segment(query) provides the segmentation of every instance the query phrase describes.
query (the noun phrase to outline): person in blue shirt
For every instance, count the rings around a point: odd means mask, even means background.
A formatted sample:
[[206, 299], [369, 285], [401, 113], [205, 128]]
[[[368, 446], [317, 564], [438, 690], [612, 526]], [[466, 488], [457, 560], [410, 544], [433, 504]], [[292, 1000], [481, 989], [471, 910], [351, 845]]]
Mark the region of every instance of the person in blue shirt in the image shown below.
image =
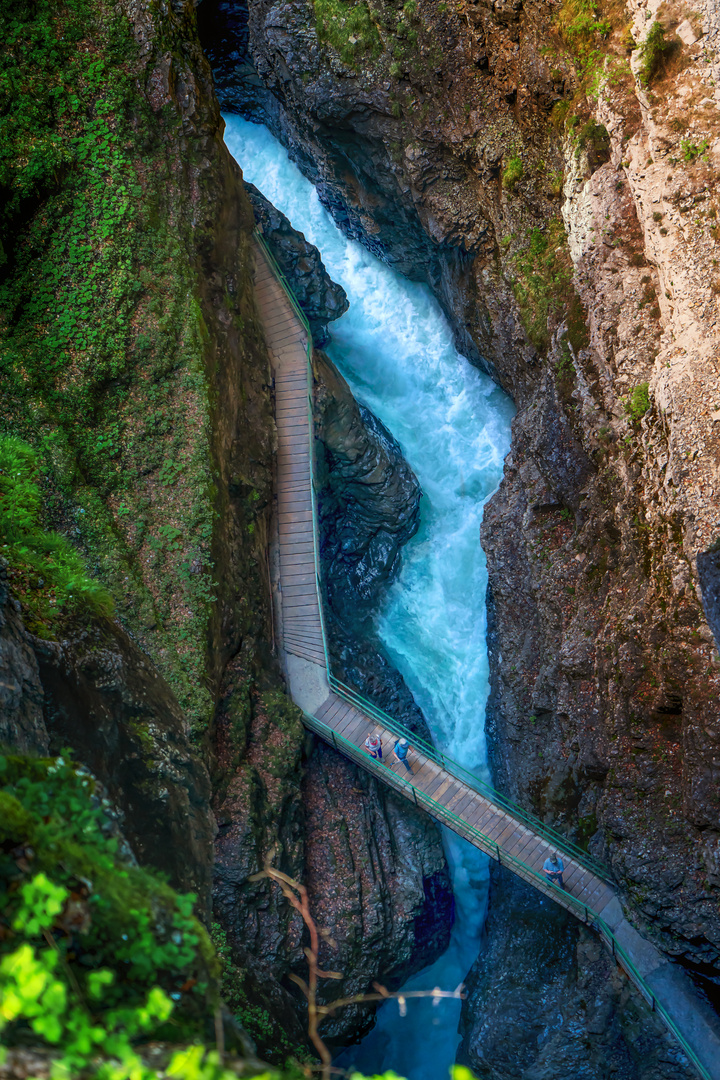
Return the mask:
[[404, 738], [399, 738], [394, 745], [394, 753], [397, 759], [412, 773], [412, 767], [408, 760], [408, 751], [411, 749], [409, 745], [408, 740]]
[[543, 869], [549, 881], [558, 885], [562, 888], [564, 888], [563, 878], [564, 864], [557, 852], [553, 852], [551, 856], [543, 862]]

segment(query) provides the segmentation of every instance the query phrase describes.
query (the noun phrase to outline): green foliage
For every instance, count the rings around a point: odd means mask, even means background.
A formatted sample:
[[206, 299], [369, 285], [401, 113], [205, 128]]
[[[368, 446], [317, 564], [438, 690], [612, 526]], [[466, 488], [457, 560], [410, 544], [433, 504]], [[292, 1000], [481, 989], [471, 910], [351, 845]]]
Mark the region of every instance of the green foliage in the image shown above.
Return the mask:
[[222, 975], [221, 991], [223, 1000], [243, 1028], [257, 1044], [259, 1054], [265, 1059], [280, 1064], [305, 1056], [305, 1051], [293, 1045], [263, 1007], [256, 1001], [246, 987], [247, 977], [245, 972], [234, 963], [225, 932], [218, 922], [213, 922], [211, 928], [211, 938], [221, 965]]
[[633, 423], [637, 424], [650, 408], [649, 387], [648, 381], [635, 386], [630, 394], [623, 399], [624, 408]]
[[523, 164], [519, 155], [515, 154], [508, 161], [502, 175], [502, 187], [511, 192], [523, 176]]
[[[564, 314], [568, 320], [568, 338], [576, 351], [587, 344], [587, 332], [582, 305], [572, 284], [573, 274], [563, 223], [558, 217], [550, 221], [544, 230], [536, 228], [528, 233], [528, 246], [514, 257], [516, 273], [513, 286], [523, 325], [530, 340], [539, 352], [546, 353], [550, 343], [553, 323], [558, 323]], [[572, 372], [571, 355], [567, 352], [568, 371], [559, 371], [560, 376]]]
[[683, 158], [686, 162], [693, 162], [696, 158], [705, 156], [709, 146], [709, 141], [706, 137], [698, 144], [694, 143], [689, 140], [681, 140], [680, 147]]
[[593, 171], [601, 164], [610, 160], [610, 136], [604, 124], [599, 124], [591, 117], [578, 131], [577, 135], [576, 158], [580, 155], [581, 149], [585, 149], [590, 167]]
[[113, 608], [112, 598], [105, 588], [88, 576], [83, 561], [65, 537], [42, 529], [40, 520], [42, 503], [36, 454], [27, 444], [16, 438], [0, 435], [0, 554], [10, 563], [10, 579], [13, 589], [23, 603], [26, 625], [37, 635], [51, 637], [60, 615], [85, 610], [101, 616], [111, 616]]
[[302, 725], [301, 712], [286, 694], [280, 691], [266, 691], [261, 696], [258, 712], [261, 718], [265, 715], [271, 726], [266, 737], [263, 758], [263, 767], [275, 778], [285, 780], [293, 775], [298, 766], [298, 749], [302, 743], [304, 729]]
[[25, 1041], [31, 1032], [35, 1042], [51, 1044], [70, 1075], [98, 1054], [115, 1057], [124, 1063], [133, 1061], [132, 1041], [140, 1036], [171, 1034], [177, 1039], [195, 1030], [216, 1001], [217, 964], [208, 935], [192, 915], [193, 895], [181, 896], [150, 872], [131, 866], [120, 857], [109, 813], [91, 776], [63, 758], [41, 760], [9, 755], [0, 758], [0, 1007], [0, 1029], [5, 1046]]
[[[143, 95], [138, 49], [129, 23], [113, 0], [10, 0], [0, 6], [0, 234], [4, 263], [0, 268], [0, 381], [4, 390], [0, 428], [34, 447], [43, 473], [43, 491], [67, 522], [92, 571], [113, 594], [116, 610], [164, 673], [194, 726], [203, 728], [212, 707], [205, 676], [207, 626], [216, 594], [211, 556], [216, 500], [207, 422], [211, 406], [205, 372], [207, 335], [198, 305], [193, 226], [182, 208], [170, 204], [177, 167], [170, 148], [177, 147], [179, 116], [169, 107], [155, 115]], [[165, 497], [152, 498], [155, 475]], [[171, 52], [181, 44], [170, 39], [162, 45]], [[45, 624], [53, 612], [39, 612]]]
[[331, 44], [339, 53], [344, 62], [354, 68], [363, 57], [376, 58], [382, 53], [383, 45], [379, 31], [368, 4], [363, 0], [313, 0], [318, 40]]
[[602, 52], [598, 47], [604, 36], [608, 34], [611, 28], [609, 21], [601, 17], [598, 5], [594, 0], [563, 0], [554, 22], [555, 28], [572, 53], [581, 73], [586, 76], [590, 75], [602, 60]]
[[650, 85], [660, 66], [662, 59], [668, 48], [668, 44], [665, 39], [663, 26], [658, 21], [654, 21], [644, 41], [640, 47], [641, 61], [638, 73], [640, 81], [645, 87]]

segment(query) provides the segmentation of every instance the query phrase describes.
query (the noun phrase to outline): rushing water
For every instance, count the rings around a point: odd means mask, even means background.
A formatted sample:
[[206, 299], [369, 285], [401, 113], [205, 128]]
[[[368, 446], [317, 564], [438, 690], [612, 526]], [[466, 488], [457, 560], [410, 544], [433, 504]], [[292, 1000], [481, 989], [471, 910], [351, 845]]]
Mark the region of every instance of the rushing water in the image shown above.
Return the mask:
[[[437, 744], [459, 762], [483, 775], [486, 770], [484, 715], [488, 686], [485, 610], [486, 568], [478, 533], [484, 504], [501, 479], [503, 459], [508, 450], [512, 405], [506, 395], [455, 351], [448, 323], [426, 287], [407, 281], [339, 231], [314, 190], [266, 128], [229, 115], [224, 139], [246, 176], [319, 249], [330, 276], [345, 287], [351, 309], [329, 328], [333, 340], [327, 350], [358, 398], [367, 404], [398, 440], [424, 491], [419, 533], [405, 548], [401, 575], [390, 591], [378, 628], [381, 639], [424, 712]], [[389, 1068], [412, 1080], [441, 1080], [455, 1058], [460, 1001], [409, 1000], [405, 1018], [394, 1001], [380, 1009], [376, 1026], [360, 1045], [345, 1051], [338, 1063], [372, 1074]], [[411, 979], [405, 989], [457, 988], [477, 955], [486, 904], [488, 872], [485, 857], [465, 841], [443, 829], [456, 899], [456, 919], [448, 951], [433, 965]]]

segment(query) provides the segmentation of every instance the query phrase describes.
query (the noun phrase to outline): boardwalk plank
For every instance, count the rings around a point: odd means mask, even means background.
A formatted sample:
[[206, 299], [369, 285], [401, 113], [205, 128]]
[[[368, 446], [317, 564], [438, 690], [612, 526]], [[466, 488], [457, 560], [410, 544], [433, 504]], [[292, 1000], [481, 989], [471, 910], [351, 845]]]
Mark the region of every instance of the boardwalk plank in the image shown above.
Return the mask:
[[284, 620], [283, 632], [286, 639], [293, 640], [299, 644], [305, 644], [313, 648], [320, 649], [324, 653], [324, 649], [321, 632], [312, 627], [305, 629], [296, 626], [290, 627], [286, 626], [287, 620]]
[[340, 698], [333, 694], [331, 694], [322, 705], [320, 711], [316, 714], [325, 724], [333, 726], [333, 717], [337, 715], [342, 704], [343, 704]]
[[284, 636], [284, 640], [291, 641], [299, 646], [305, 647], [321, 656], [324, 662], [325, 653], [322, 641], [319, 637], [313, 637], [297, 633], [293, 633], [285, 631]]
[[310, 581], [306, 583], [292, 583], [286, 580], [281, 589], [283, 598], [287, 597], [310, 596], [317, 598], [317, 591], [313, 574]]
[[289, 589], [305, 587], [310, 587], [317, 594], [317, 589], [316, 576], [313, 567], [311, 570], [294, 573], [289, 572], [292, 568], [288, 568], [288, 572], [283, 576], [281, 593], [284, 594]]
[[287, 618], [283, 620], [284, 624], [284, 633], [288, 638], [292, 638], [297, 641], [318, 646], [323, 649], [322, 635], [319, 627], [315, 624], [311, 624], [304, 626], [296, 620], [292, 622]]

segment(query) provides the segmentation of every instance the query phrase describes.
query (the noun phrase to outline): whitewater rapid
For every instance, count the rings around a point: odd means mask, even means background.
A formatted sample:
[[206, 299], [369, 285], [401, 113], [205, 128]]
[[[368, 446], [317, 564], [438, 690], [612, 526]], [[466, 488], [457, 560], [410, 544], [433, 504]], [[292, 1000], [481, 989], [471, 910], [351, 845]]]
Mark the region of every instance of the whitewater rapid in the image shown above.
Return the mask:
[[[485, 613], [486, 567], [478, 536], [484, 504], [501, 480], [503, 460], [509, 449], [512, 402], [488, 379], [455, 350], [449, 324], [426, 287], [406, 280], [338, 230], [310, 183], [290, 161], [284, 149], [265, 128], [228, 115], [225, 142], [246, 176], [320, 251], [329, 275], [343, 286], [350, 302], [349, 312], [328, 327], [332, 340], [326, 351], [344, 375], [357, 398], [367, 404], [398, 440], [423, 489], [419, 534], [404, 548], [402, 571], [390, 591], [377, 627], [381, 640], [423, 710], [438, 747], [487, 780], [484, 716], [489, 687]], [[404, 1019], [393, 1002], [379, 1010], [376, 1027], [359, 1046], [344, 1051], [337, 1063], [372, 1075], [390, 1069], [410, 1080], [439, 1080], [453, 1063], [457, 1047], [460, 1001], [409, 1001]], [[433, 965], [408, 981], [407, 988], [457, 988], [477, 955], [487, 899], [488, 868], [485, 856], [449, 831], [442, 830], [456, 899], [456, 918], [448, 951]]]

